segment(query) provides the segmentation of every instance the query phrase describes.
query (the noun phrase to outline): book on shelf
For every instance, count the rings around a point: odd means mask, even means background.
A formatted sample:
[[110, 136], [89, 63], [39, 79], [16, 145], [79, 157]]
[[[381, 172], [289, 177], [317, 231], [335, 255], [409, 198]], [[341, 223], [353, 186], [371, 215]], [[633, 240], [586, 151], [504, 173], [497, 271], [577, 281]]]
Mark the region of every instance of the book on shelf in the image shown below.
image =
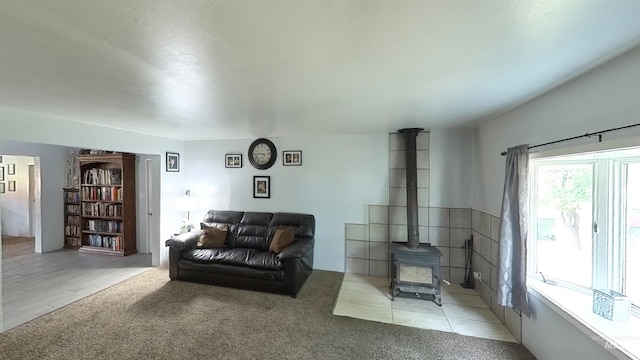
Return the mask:
[[122, 228], [122, 221], [92, 220], [88, 220], [87, 223], [88, 230], [92, 231], [96, 231], [116, 233], [120, 233]]
[[118, 204], [92, 203], [82, 203], [82, 216], [99, 217], [122, 217], [123, 210], [122, 205]]
[[102, 186], [98, 187], [82, 187], [82, 200], [103, 201], [123, 201], [123, 190], [121, 187], [107, 186]]
[[65, 242], [67, 246], [76, 247], [80, 247], [81, 245], [81, 238], [77, 237], [66, 237], [65, 240]]
[[80, 215], [80, 205], [74, 205], [68, 204], [70, 205], [66, 205], [65, 209], [66, 209], [67, 214], [74, 215]]
[[80, 201], [80, 196], [78, 191], [65, 191], [64, 195], [65, 197], [65, 203], [72, 204], [78, 204]]
[[115, 185], [120, 185], [122, 184], [122, 180], [121, 171], [120, 169], [109, 169], [110, 180], [110, 184]]
[[122, 185], [122, 169], [108, 169], [94, 168], [84, 171], [83, 176], [83, 184], [88, 185]]
[[88, 246], [96, 247], [118, 251], [122, 250], [121, 249], [121, 243], [122, 239], [121, 236], [112, 236], [93, 234], [88, 236], [87, 240], [88, 242]]
[[70, 236], [80, 236], [81, 233], [80, 228], [79, 226], [72, 225], [68, 225], [66, 226], [65, 227], [65, 235]]

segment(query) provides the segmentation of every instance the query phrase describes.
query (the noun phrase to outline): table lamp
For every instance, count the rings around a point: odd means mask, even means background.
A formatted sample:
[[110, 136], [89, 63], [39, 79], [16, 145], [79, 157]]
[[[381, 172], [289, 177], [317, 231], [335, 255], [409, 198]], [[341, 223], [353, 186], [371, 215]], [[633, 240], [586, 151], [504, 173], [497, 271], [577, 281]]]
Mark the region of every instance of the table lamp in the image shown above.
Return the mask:
[[185, 195], [181, 196], [176, 199], [174, 207], [176, 211], [183, 211], [187, 212], [187, 219], [183, 220], [181, 228], [181, 233], [190, 232], [194, 227], [190, 220], [190, 212], [197, 210], [198, 206], [198, 201], [196, 197], [191, 196], [190, 190], [187, 190]]

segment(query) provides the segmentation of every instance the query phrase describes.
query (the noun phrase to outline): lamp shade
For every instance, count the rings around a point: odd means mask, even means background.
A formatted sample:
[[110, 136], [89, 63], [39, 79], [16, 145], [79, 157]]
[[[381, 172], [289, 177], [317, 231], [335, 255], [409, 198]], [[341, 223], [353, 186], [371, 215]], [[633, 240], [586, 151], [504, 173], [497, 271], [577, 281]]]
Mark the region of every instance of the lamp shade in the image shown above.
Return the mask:
[[198, 206], [198, 202], [197, 198], [184, 195], [186, 196], [181, 196], [176, 199], [174, 207], [176, 211], [186, 211], [188, 212], [197, 210]]

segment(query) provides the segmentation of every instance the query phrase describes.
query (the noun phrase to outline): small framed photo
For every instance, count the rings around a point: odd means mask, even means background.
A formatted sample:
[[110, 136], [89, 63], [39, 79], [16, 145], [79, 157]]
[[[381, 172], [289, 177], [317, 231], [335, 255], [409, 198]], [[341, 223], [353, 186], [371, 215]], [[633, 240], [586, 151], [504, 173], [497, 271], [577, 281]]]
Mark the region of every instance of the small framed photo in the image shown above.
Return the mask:
[[0, 182], [0, 193], [5, 193], [5, 184], [4, 182]]
[[169, 172], [179, 172], [180, 170], [180, 155], [177, 153], [167, 152], [166, 155], [166, 171]]
[[4, 167], [0, 166], [0, 181], [4, 181], [5, 180]]
[[225, 157], [225, 167], [228, 168], [241, 168], [242, 166], [242, 154], [226, 154]]
[[16, 171], [15, 164], [8, 164], [8, 172], [7, 170], [8, 175], [15, 175], [16, 173]]
[[270, 198], [270, 176], [254, 176], [253, 187], [253, 198]]
[[289, 151], [283, 151], [283, 166], [301, 166], [302, 162], [301, 156], [302, 152], [299, 150], [293, 150]]
[[8, 191], [11, 192], [15, 192], [16, 190], [16, 181], [9, 181], [8, 184]]

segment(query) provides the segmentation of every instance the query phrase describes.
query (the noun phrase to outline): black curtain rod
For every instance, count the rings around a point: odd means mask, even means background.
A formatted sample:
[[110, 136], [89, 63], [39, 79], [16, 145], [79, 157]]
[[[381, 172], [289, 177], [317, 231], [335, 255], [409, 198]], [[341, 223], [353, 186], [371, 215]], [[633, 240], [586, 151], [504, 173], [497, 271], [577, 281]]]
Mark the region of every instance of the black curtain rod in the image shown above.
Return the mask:
[[[530, 149], [545, 146], [566, 141], [587, 137], [592, 138], [590, 137], [598, 135], [598, 142], [602, 142], [602, 134], [614, 131], [640, 126], [640, 123], [637, 124], [629, 125], [621, 127], [604, 130], [591, 133], [587, 133], [583, 135], [576, 136], [563, 139], [549, 142], [541, 144], [530, 146], [527, 148]], [[504, 156], [508, 153], [504, 150], [501, 154], [501, 156]]]

